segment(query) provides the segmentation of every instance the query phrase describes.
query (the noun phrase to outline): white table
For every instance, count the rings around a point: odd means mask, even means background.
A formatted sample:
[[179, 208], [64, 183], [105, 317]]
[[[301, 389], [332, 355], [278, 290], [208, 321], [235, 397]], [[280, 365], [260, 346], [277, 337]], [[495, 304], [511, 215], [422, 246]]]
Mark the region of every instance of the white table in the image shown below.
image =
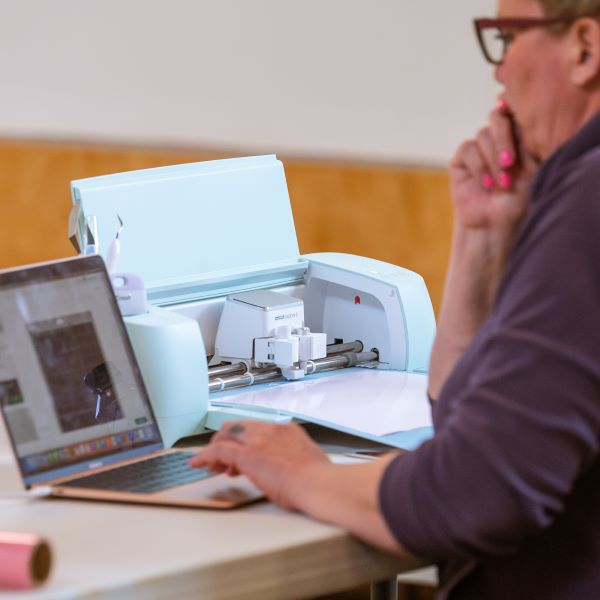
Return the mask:
[[[304, 516], [286, 512], [266, 502], [226, 512], [191, 509], [149, 507], [131, 505], [47, 499], [31, 501], [0, 500], [0, 529], [37, 532], [46, 537], [53, 546], [54, 566], [50, 580], [39, 589], [29, 592], [0, 592], [0, 600], [17, 597], [25, 600], [60, 599], [90, 596], [97, 598], [157, 599], [302, 598], [348, 589], [369, 582], [393, 580], [393, 585], [381, 583], [372, 587], [374, 597], [382, 598], [395, 587], [395, 574], [419, 566], [378, 551], [358, 541], [339, 528], [317, 522]], [[11, 456], [0, 452], [0, 491], [17, 490], [21, 485]]]

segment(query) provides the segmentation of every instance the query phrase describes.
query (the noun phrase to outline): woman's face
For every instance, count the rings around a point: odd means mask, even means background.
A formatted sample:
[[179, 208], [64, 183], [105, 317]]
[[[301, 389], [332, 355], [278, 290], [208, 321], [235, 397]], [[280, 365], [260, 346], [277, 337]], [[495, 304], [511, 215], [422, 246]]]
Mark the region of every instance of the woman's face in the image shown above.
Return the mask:
[[[503, 63], [495, 69], [495, 78], [504, 88], [504, 95], [520, 129], [525, 147], [538, 158], [546, 158], [565, 139], [561, 124], [562, 112], [567, 108], [565, 94], [567, 87], [564, 54], [561, 50], [561, 36], [554, 35], [545, 28], [536, 27], [525, 30], [512, 32], [514, 36], [507, 49]], [[536, 0], [498, 0], [498, 17], [545, 17], [543, 10]]]

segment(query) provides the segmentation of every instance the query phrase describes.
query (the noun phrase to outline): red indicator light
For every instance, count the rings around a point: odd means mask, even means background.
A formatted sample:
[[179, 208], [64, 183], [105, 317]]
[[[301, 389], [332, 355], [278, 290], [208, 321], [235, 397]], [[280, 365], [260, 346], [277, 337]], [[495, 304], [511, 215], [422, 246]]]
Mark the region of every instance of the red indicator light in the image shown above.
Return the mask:
[[355, 304], [361, 304], [361, 300], [360, 296], [356, 295], [354, 299]]

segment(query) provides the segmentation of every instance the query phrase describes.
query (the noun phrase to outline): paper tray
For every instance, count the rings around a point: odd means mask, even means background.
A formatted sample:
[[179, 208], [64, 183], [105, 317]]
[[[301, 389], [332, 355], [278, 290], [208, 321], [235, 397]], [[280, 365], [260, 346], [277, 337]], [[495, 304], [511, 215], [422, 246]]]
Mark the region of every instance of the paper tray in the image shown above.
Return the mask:
[[431, 412], [426, 392], [427, 376], [422, 374], [359, 367], [314, 375], [301, 381], [268, 383], [253, 387], [218, 393], [211, 396], [211, 405], [286, 415], [375, 441], [410, 450], [415, 448], [433, 435]]

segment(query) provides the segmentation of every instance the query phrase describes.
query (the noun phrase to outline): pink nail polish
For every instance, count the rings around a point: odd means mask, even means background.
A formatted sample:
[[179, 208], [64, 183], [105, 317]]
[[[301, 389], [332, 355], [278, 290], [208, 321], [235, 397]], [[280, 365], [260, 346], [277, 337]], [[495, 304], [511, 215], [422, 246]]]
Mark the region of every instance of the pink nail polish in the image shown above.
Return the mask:
[[501, 166], [505, 168], [510, 168], [514, 163], [514, 157], [513, 153], [508, 150], [502, 150], [499, 157]]
[[503, 98], [499, 98], [496, 105], [496, 109], [500, 112], [504, 112], [508, 110], [508, 105], [505, 99]]
[[498, 182], [501, 189], [507, 190], [511, 188], [512, 186], [512, 180], [509, 174], [504, 171], [501, 171], [498, 176]]
[[488, 174], [486, 174], [482, 176], [481, 182], [484, 187], [489, 190], [493, 189], [495, 186], [495, 182], [492, 176]]

